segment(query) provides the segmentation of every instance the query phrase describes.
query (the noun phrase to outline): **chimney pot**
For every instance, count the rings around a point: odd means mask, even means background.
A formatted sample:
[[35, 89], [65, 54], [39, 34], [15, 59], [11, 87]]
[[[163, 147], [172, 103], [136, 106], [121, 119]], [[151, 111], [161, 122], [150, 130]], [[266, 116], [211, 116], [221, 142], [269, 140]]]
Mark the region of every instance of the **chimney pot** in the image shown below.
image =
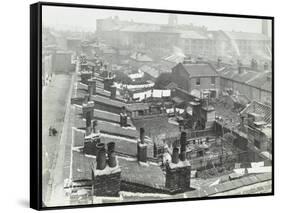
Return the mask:
[[127, 118], [126, 109], [124, 105], [122, 108], [122, 112], [120, 114], [120, 126], [123, 127], [127, 126]]
[[140, 141], [143, 145], [144, 143], [144, 137], [145, 131], [143, 127], [141, 128], [140, 129]]
[[110, 142], [107, 144], [108, 150], [108, 163], [109, 167], [113, 168], [116, 167], [117, 163], [116, 161], [115, 150], [115, 144], [114, 142]]
[[99, 143], [96, 145], [97, 151], [97, 159], [96, 157], [97, 165], [97, 169], [99, 170], [103, 170], [106, 166], [106, 155], [105, 144], [103, 143]]
[[181, 161], [185, 161], [186, 159], [186, 136], [187, 138], [186, 134], [187, 136], [186, 132], [182, 132], [181, 134], [180, 141], [181, 148], [180, 149], [180, 159]]
[[117, 88], [114, 86], [110, 86], [111, 98], [113, 99], [117, 98], [116, 97]]
[[96, 81], [91, 79], [89, 80], [88, 81], [88, 92], [91, 99], [91, 96], [96, 94]]
[[172, 163], [177, 164], [179, 161], [179, 149], [175, 147], [174, 149], [173, 147], [172, 159]]

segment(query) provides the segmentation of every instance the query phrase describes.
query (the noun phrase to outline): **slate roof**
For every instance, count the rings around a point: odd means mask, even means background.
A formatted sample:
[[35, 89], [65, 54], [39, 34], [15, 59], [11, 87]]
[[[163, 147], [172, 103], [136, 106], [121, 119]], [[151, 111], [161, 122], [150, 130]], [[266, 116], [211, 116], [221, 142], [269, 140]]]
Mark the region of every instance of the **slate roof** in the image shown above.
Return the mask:
[[[237, 194], [237, 192], [233, 193], [235, 189], [236, 190], [240, 190], [240, 194], [249, 194], [262, 193], [269, 192], [272, 190], [271, 185], [272, 174], [270, 173], [264, 173], [262, 174], [247, 176], [237, 179], [231, 181], [227, 181], [213, 186], [205, 186], [200, 188], [193, 191], [191, 191], [181, 194], [186, 198], [204, 197], [215, 196], [219, 195], [220, 196], [224, 193], [230, 193]], [[249, 192], [249, 189], [246, 189], [242, 187], [258, 184], [257, 185], [261, 184], [261, 182], [265, 182], [267, 181], [270, 183], [267, 186], [253, 187], [252, 191]]]
[[79, 147], [84, 145], [84, 143], [85, 131], [82, 131], [78, 129], [74, 128], [72, 128], [73, 133], [72, 137], [73, 136], [74, 143], [73, 144], [74, 147]]
[[254, 113], [259, 114], [263, 116], [263, 121], [264, 121], [268, 124], [272, 124], [272, 110], [271, 106], [255, 101], [252, 101], [242, 112], [241, 110], [241, 114], [245, 114]]
[[102, 121], [98, 121], [97, 128], [101, 133], [105, 133], [118, 136], [126, 137], [134, 139], [138, 138], [139, 134], [137, 130], [132, 128], [126, 128], [122, 127], [118, 124], [114, 124], [107, 122]]
[[145, 165], [139, 164], [140, 163], [136, 160], [130, 160], [130, 161], [120, 158], [119, 157], [119, 161], [121, 169], [121, 176], [122, 180], [128, 181], [128, 182], [140, 184], [153, 187], [154, 188], [164, 188], [165, 186], [165, 176], [163, 172], [159, 166], [157, 165], [149, 164]]
[[[154, 164], [149, 163], [145, 164], [140, 164], [137, 159], [131, 158], [123, 158], [117, 157], [118, 162], [121, 169], [121, 180], [126, 181], [131, 183], [135, 183], [152, 187], [154, 188], [163, 189], [165, 185], [165, 176], [163, 172], [159, 166]], [[96, 158], [89, 157], [85, 156], [82, 152], [72, 151], [72, 171], [71, 175], [72, 181], [76, 182], [85, 181], [90, 181], [92, 178], [92, 173], [91, 171], [92, 165], [96, 162]]]
[[208, 64], [183, 64], [184, 67], [187, 72], [189, 73], [190, 77], [190, 78], [197, 77], [205, 77], [218, 76], [217, 72], [216, 71], [213, 67]]
[[127, 105], [124, 102], [116, 100], [111, 99], [98, 95], [93, 95], [92, 97], [93, 101], [105, 104], [110, 106], [117, 107], [121, 108], [122, 107]]
[[149, 104], [147, 103], [131, 103], [133, 104], [128, 104], [126, 108], [128, 111], [133, 111], [144, 110], [148, 110], [149, 108]]
[[71, 174], [72, 181], [89, 181], [92, 179], [91, 166], [92, 168], [93, 159], [85, 156], [81, 153], [76, 151], [72, 151], [72, 161]]
[[272, 87], [271, 72], [258, 72], [250, 70], [245, 70], [241, 73], [238, 72], [238, 70], [232, 69], [225, 69], [218, 74], [220, 74], [222, 78], [224, 78], [242, 83], [244, 83], [253, 87], [259, 88], [270, 92], [272, 89]]
[[140, 67], [139, 70], [148, 74], [154, 78], [157, 78], [159, 75], [159, 70], [156, 69], [152, 67], [147, 65], [144, 65]]

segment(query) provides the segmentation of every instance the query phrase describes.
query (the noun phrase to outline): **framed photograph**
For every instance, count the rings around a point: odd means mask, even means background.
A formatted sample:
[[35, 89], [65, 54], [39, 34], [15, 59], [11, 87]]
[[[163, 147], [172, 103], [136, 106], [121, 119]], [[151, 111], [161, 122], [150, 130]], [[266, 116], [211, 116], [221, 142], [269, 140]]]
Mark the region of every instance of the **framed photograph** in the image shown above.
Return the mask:
[[42, 2], [30, 5], [30, 124], [30, 206], [35, 209], [46, 209], [138, 204], [257, 196], [274, 195], [274, 18], [266, 16], [177, 11], [157, 9], [131, 8], [105, 6]]

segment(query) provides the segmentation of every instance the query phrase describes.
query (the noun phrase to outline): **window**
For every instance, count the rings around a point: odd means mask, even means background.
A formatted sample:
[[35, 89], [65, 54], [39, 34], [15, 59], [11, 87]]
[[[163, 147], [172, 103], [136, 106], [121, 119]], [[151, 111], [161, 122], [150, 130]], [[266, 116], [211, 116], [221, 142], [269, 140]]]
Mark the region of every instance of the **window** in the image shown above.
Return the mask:
[[200, 85], [200, 78], [196, 78], [196, 85]]
[[215, 77], [211, 77], [211, 84], [214, 85], [215, 85], [215, 79], [216, 81]]

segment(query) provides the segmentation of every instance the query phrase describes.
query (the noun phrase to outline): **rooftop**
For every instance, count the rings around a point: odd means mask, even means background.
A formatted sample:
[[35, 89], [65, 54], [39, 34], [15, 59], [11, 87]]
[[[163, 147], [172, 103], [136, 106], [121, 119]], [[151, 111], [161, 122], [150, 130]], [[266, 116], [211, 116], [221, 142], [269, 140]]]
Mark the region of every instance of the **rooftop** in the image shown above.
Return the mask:
[[255, 101], [253, 101], [240, 113], [243, 115], [251, 113], [255, 113], [261, 115], [262, 115], [263, 121], [264, 121], [268, 124], [271, 124], [272, 122], [272, 110], [271, 106]]
[[130, 57], [130, 58], [140, 62], [151, 62], [153, 61], [149, 56], [144, 53], [140, 52], [134, 52]]
[[216, 76], [218, 75], [216, 71], [213, 67], [208, 64], [183, 64], [183, 66], [188, 73], [189, 73], [190, 77], [190, 78], [197, 77], [205, 77]]
[[126, 104], [125, 103], [121, 101], [115, 100], [108, 98], [98, 95], [93, 95], [92, 98], [93, 101], [101, 103], [115, 107], [119, 107], [120, 108], [124, 106], [126, 106]]

